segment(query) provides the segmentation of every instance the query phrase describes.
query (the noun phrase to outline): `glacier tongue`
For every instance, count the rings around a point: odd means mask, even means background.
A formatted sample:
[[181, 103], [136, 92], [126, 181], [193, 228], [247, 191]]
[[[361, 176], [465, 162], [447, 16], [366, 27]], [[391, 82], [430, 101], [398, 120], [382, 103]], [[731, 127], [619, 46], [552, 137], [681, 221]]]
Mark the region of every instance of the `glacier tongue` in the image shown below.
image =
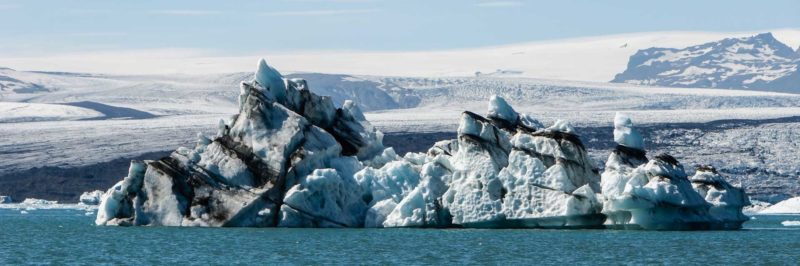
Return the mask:
[[199, 134], [194, 148], [180, 147], [169, 156], [156, 161], [132, 162], [128, 175], [102, 195], [96, 219], [97, 225], [226, 226], [252, 227], [460, 227], [505, 228], [599, 228], [605, 224], [660, 229], [671, 218], [688, 223], [721, 221], [733, 229], [747, 218], [741, 214], [741, 207], [748, 204], [742, 190], [731, 186], [714, 172], [699, 172], [690, 182], [679, 163], [669, 156], [659, 156], [648, 162], [641, 139], [629, 118], [618, 114], [615, 120], [614, 139], [619, 144], [609, 158], [602, 178], [570, 122], [560, 120], [546, 128], [530, 115], [517, 113], [501, 96], [491, 96], [487, 117], [466, 111], [462, 114], [456, 139], [439, 141], [425, 153], [409, 153], [402, 157], [382, 144], [383, 134], [368, 122], [356, 103], [347, 101], [337, 109], [330, 97], [317, 95], [308, 90], [306, 82], [300, 79], [286, 79], [262, 59], [252, 81], [240, 85], [239, 113], [228, 119], [220, 120], [217, 134], [210, 138]]

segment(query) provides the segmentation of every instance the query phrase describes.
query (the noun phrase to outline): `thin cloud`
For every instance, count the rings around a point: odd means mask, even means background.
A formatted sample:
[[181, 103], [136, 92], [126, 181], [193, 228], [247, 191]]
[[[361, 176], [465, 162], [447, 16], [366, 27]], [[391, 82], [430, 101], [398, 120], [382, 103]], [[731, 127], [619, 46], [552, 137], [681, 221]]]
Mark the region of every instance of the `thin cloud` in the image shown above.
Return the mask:
[[322, 16], [335, 15], [358, 14], [362, 14], [379, 12], [381, 9], [335, 9], [331, 10], [314, 10], [292, 11], [285, 11], [267, 12], [261, 13], [261, 15], [270, 16]]
[[197, 16], [212, 15], [221, 14], [221, 12], [220, 11], [210, 10], [152, 10], [148, 13], [152, 14], [165, 15], [188, 16]]
[[105, 14], [110, 14], [112, 11], [108, 9], [67, 9], [66, 12], [71, 14], [80, 15], [86, 15]]
[[74, 33], [70, 34], [70, 36], [79, 37], [116, 37], [125, 36], [129, 34], [122, 32], [80, 32], [78, 33]]
[[377, 2], [381, 0], [282, 0], [285, 2], [296, 2], [301, 3], [299, 2], [312, 3], [363, 3], [368, 3]]
[[20, 7], [19, 5], [4, 4], [0, 4], [0, 10], [11, 10], [16, 9]]
[[518, 7], [523, 5], [525, 3], [518, 1], [490, 1], [488, 2], [481, 2], [476, 4], [475, 6], [482, 7], [498, 8], [513, 7]]

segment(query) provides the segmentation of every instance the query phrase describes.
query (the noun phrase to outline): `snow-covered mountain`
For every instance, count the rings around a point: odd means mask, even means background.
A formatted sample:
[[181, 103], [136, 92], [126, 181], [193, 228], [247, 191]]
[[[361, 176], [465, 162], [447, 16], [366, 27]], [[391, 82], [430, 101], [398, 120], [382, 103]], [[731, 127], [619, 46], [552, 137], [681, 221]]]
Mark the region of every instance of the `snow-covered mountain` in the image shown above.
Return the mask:
[[627, 69], [616, 76], [612, 82], [622, 82], [635, 84], [680, 87], [740, 88], [746, 89], [800, 93], [800, 50], [794, 50], [778, 40], [770, 33], [763, 33], [750, 37], [730, 38], [680, 49], [672, 48], [651, 48], [640, 50], [630, 58]]

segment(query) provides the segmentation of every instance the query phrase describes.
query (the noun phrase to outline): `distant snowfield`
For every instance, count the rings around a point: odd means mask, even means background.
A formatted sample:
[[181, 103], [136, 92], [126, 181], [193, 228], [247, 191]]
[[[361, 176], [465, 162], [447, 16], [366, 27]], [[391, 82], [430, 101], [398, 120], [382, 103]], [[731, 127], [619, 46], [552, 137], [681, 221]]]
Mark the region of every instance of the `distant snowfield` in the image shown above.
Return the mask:
[[173, 150], [179, 146], [189, 146], [196, 141], [197, 133], [211, 134], [216, 128], [216, 123], [222, 115], [179, 115], [149, 119], [127, 120], [54, 121], [21, 123], [0, 123], [0, 136], [6, 136], [0, 139], [0, 174], [42, 166], [65, 167], [83, 166], [115, 159], [133, 157], [146, 153]]
[[774, 29], [749, 32], [648, 32], [532, 42], [489, 47], [430, 51], [384, 52], [350, 51], [303, 51], [284, 53], [265, 52], [253, 55], [232, 56], [220, 55], [210, 51], [191, 49], [172, 49], [117, 51], [104, 51], [88, 53], [26, 57], [3, 56], [0, 65], [18, 69], [118, 74], [218, 73], [250, 71], [259, 57], [266, 57], [272, 65], [284, 72], [297, 71], [362, 75], [432, 77], [474, 76], [476, 72], [493, 73], [499, 70], [507, 71], [497, 74], [533, 78], [606, 82], [625, 69], [629, 58], [639, 49], [654, 47], [665, 47], [680, 48], [732, 37], [744, 37], [771, 31], [778, 40], [794, 48], [800, 46], [800, 29]]
[[462, 112], [466, 110], [481, 114], [486, 112], [486, 99], [495, 94], [505, 96], [519, 113], [527, 113], [547, 124], [559, 119], [569, 120], [575, 126], [609, 126], [616, 112], [624, 112], [640, 124], [683, 123], [698, 123], [729, 119], [766, 119], [795, 116], [800, 116], [800, 95], [780, 93], [720, 89], [646, 87], [626, 84], [511, 78], [488, 78], [446, 79], [428, 80], [420, 85], [417, 79], [391, 79], [391, 83], [414, 89], [423, 98], [420, 106], [414, 108], [385, 110], [365, 113], [368, 119], [384, 131], [395, 132], [405, 131], [414, 132], [430, 132], [455, 131]]
[[[516, 110], [533, 116], [548, 125], [559, 119], [568, 121], [574, 126], [611, 126], [616, 112], [624, 112], [641, 125], [654, 124], [687, 123], [701, 123], [719, 120], [736, 119], [757, 120], [796, 116], [800, 116], [800, 108], [771, 108], [707, 109], [675, 110], [573, 110], [541, 111], [532, 106], [517, 106]], [[425, 108], [415, 108], [365, 113], [366, 118], [374, 125], [386, 132], [454, 132], [458, 127], [460, 116], [464, 110], [456, 108], [429, 109]], [[469, 105], [465, 110], [481, 114], [486, 112], [486, 107], [479, 104]]]
[[37, 121], [72, 120], [76, 120], [101, 117], [102, 113], [89, 109], [59, 104], [24, 103], [12, 102], [0, 102], [0, 123], [28, 122]]

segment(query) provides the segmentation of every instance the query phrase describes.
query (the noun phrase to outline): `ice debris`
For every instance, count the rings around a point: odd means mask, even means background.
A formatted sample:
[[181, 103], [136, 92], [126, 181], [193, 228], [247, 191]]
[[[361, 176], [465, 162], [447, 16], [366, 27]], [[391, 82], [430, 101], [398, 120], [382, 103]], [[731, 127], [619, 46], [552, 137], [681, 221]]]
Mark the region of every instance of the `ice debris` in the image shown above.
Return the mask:
[[785, 220], [787, 221], [783, 221], [780, 223], [784, 226], [788, 226], [786, 227], [793, 226], [800, 226], [800, 221], [792, 220]]
[[27, 198], [20, 204], [35, 205], [54, 205], [59, 203], [56, 201], [50, 201], [42, 199], [31, 198]]
[[100, 190], [94, 190], [96, 191], [84, 192], [82, 193], [79, 198], [79, 202], [80, 204], [89, 205], [99, 205], [104, 192]]
[[0, 195], [0, 204], [8, 204], [13, 203], [13, 200], [11, 196], [4, 196]]
[[800, 214], [800, 197], [793, 197], [795, 198], [790, 198], [777, 203], [759, 212], [759, 214]]

